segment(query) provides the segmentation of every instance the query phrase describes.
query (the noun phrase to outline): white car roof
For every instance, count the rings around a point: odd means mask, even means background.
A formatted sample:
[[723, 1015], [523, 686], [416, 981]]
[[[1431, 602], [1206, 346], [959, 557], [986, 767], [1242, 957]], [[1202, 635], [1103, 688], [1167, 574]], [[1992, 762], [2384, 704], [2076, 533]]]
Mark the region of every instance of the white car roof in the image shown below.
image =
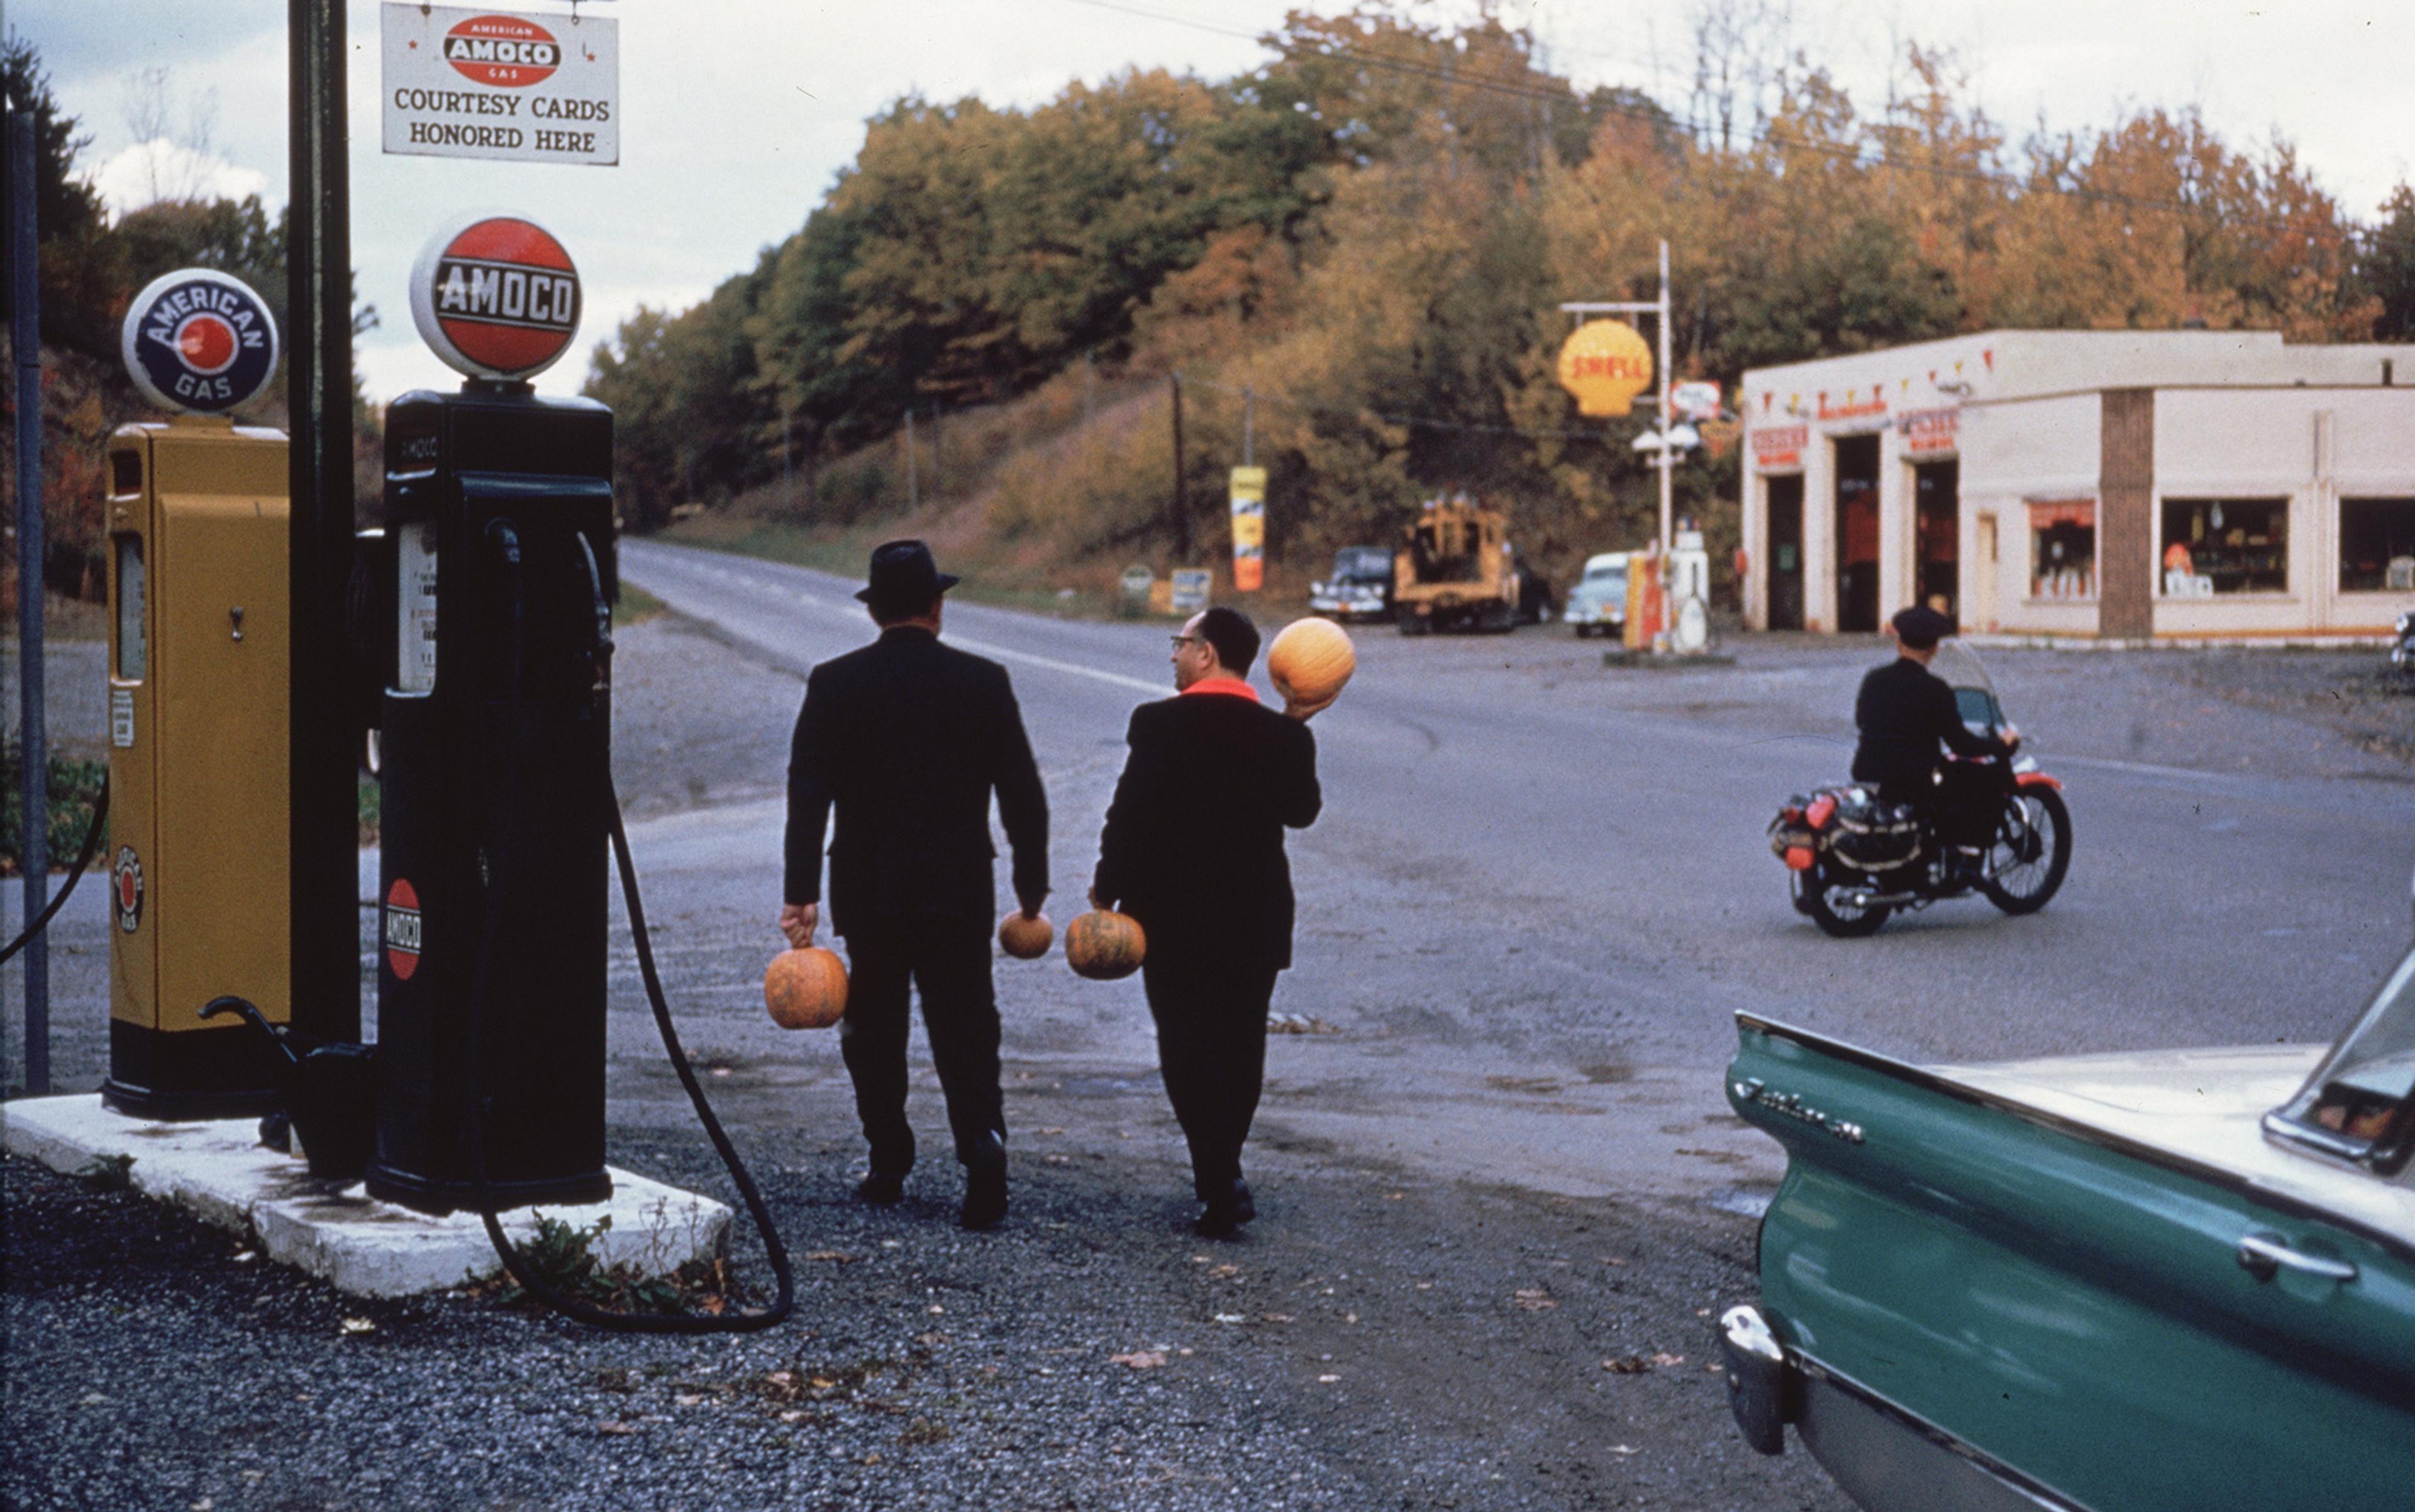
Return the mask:
[[1584, 563], [1584, 572], [1589, 575], [1598, 568], [1608, 567], [1625, 567], [1630, 553], [1621, 551], [1598, 554], [1588, 557]]

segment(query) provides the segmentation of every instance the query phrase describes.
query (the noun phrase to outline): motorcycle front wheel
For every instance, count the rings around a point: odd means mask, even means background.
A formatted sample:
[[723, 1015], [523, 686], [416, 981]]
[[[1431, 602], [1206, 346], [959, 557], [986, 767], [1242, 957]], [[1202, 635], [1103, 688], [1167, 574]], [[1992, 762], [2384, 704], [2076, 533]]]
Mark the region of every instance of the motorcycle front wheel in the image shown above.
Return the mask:
[[1891, 910], [1884, 905], [1860, 906], [1851, 901], [1848, 894], [1856, 888], [1869, 885], [1859, 877], [1849, 883], [1841, 881], [1823, 864], [1800, 877], [1799, 906], [1822, 932], [1833, 937], [1861, 937], [1874, 934], [1885, 921]]
[[2071, 859], [2072, 831], [2068, 808], [2053, 787], [2038, 786], [2019, 789], [2008, 798], [1987, 860], [1987, 875], [1980, 886], [1991, 902], [2007, 914], [2019, 915], [2038, 911], [2055, 895], [2063, 880]]

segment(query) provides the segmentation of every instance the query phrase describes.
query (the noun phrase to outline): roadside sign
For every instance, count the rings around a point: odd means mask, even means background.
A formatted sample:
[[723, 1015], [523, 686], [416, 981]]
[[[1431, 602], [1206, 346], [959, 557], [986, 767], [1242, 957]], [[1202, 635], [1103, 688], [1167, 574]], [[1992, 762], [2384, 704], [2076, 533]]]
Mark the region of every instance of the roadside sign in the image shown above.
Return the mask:
[[617, 21], [589, 15], [528, 15], [390, 1], [382, 7], [382, 69], [380, 94], [383, 151], [388, 154], [612, 166], [620, 157]]
[[1212, 577], [1211, 570], [1205, 568], [1174, 568], [1171, 573], [1171, 606], [1175, 612], [1185, 615], [1195, 614], [1208, 606]]
[[1234, 585], [1238, 592], [1257, 591], [1263, 585], [1264, 508], [1267, 482], [1267, 470], [1256, 467], [1236, 467], [1231, 470], [1229, 492], [1234, 546]]
[[147, 398], [167, 409], [218, 414], [243, 404], [265, 388], [278, 367], [278, 342], [274, 318], [261, 296], [236, 277], [212, 269], [188, 268], [163, 275], [148, 283], [130, 303], [121, 329], [121, 354], [130, 377]]
[[1147, 601], [1155, 578], [1152, 570], [1145, 564], [1136, 563], [1127, 567], [1120, 576], [1119, 583], [1122, 595], [1128, 600]]
[[1671, 393], [1672, 410], [1678, 417], [1690, 420], [1715, 419], [1718, 414], [1722, 404], [1721, 387], [1716, 382], [1707, 381], [1685, 381], [1673, 384]]
[[581, 289], [576, 269], [562, 244], [536, 223], [507, 215], [473, 214], [452, 221], [426, 245], [412, 269], [408, 289], [414, 323], [425, 341], [445, 364], [472, 378], [521, 379], [544, 370], [568, 351], [581, 315]]

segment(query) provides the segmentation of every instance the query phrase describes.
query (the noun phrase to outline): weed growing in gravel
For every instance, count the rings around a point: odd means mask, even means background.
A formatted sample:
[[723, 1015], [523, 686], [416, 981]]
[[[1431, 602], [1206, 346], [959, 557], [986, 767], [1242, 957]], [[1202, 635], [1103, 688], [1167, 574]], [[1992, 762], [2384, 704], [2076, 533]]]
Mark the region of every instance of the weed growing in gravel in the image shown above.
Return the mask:
[[[669, 1276], [643, 1276], [623, 1265], [604, 1266], [592, 1247], [611, 1228], [608, 1215], [583, 1229], [540, 1214], [534, 1236], [519, 1248], [525, 1265], [554, 1290], [589, 1304], [616, 1310], [673, 1315], [721, 1314], [737, 1298], [724, 1262], [719, 1258], [684, 1264]], [[503, 1273], [464, 1289], [470, 1296], [490, 1296], [505, 1307], [542, 1305]]]

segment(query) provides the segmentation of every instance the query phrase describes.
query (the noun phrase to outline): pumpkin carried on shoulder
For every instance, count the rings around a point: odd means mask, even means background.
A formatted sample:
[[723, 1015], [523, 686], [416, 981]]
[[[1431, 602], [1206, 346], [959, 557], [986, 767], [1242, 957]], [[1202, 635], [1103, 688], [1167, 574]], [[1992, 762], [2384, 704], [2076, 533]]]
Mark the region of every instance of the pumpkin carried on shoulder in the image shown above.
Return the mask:
[[1146, 936], [1139, 922], [1125, 914], [1101, 909], [1085, 913], [1072, 920], [1066, 929], [1065, 945], [1067, 959], [1074, 973], [1089, 980], [1111, 981], [1128, 977], [1142, 966], [1146, 950]]
[[782, 951], [770, 963], [764, 981], [765, 1003], [772, 1018], [780, 1027], [795, 1029], [830, 1027], [840, 1020], [846, 1008], [848, 983], [845, 965], [835, 952], [817, 946]]
[[1312, 617], [1293, 622], [1276, 636], [1268, 652], [1267, 667], [1269, 680], [1285, 699], [1310, 705], [1322, 705], [1335, 697], [1355, 673], [1355, 649], [1347, 633], [1330, 621]]

